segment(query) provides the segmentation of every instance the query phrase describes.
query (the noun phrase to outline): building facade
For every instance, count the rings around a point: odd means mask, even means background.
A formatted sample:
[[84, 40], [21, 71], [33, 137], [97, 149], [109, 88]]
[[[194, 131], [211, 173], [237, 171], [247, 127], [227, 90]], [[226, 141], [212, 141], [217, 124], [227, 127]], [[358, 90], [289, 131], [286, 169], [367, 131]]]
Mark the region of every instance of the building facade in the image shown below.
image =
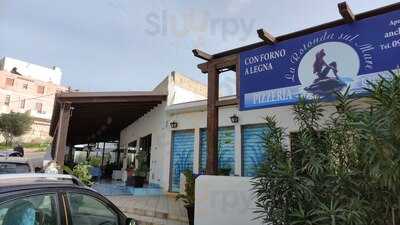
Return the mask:
[[[150, 183], [162, 187], [164, 191], [175, 192], [180, 192], [180, 177], [182, 172], [188, 169], [204, 175], [207, 155], [207, 101], [205, 97], [199, 98], [195, 95], [189, 96], [191, 92], [191, 86], [179, 87], [179, 83], [173, 82], [177, 79], [170, 75], [161, 85], [167, 93], [167, 100], [121, 131], [120, 142], [122, 148], [127, 148], [132, 143], [141, 143], [146, 138], [151, 138], [150, 155], [150, 173], [148, 178]], [[246, 111], [239, 111], [238, 106], [230, 106], [219, 109], [219, 167], [231, 176], [241, 176], [250, 177], [254, 176], [257, 166], [261, 163], [266, 152], [263, 146], [263, 136], [266, 131], [264, 118], [268, 115], [275, 115], [281, 126], [286, 128], [289, 133], [296, 132], [298, 128], [291, 110], [291, 106], [286, 106]], [[204, 85], [196, 83], [198, 89], [207, 90]]]
[[69, 90], [68, 88], [60, 85], [61, 74], [61, 70], [57, 68], [51, 69], [27, 63], [22, 61], [5, 57], [0, 60], [0, 113], [18, 112], [23, 113], [27, 112], [33, 117], [34, 121], [30, 131], [26, 134], [19, 138], [19, 142], [41, 142], [46, 141], [50, 138], [49, 133], [50, 121], [54, 103], [55, 93]]

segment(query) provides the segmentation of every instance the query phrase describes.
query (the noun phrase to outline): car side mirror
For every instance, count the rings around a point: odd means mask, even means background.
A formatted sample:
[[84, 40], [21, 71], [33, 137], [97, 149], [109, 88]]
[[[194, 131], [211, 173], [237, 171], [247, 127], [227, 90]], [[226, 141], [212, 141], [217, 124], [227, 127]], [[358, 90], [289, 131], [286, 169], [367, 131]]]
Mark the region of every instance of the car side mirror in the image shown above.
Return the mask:
[[138, 225], [138, 224], [135, 220], [131, 218], [127, 218], [126, 223], [126, 225]]

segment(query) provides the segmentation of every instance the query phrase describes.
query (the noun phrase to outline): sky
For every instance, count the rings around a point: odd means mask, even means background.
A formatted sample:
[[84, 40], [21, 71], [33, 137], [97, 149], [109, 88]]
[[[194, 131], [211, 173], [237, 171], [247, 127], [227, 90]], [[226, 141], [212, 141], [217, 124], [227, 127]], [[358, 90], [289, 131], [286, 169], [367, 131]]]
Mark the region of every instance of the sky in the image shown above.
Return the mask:
[[[193, 56], [191, 50], [197, 48], [212, 54], [260, 41], [255, 30], [263, 28], [271, 34], [277, 36], [338, 19], [340, 15], [336, 4], [344, 0], [191, 0], [149, 0], [143, 1], [129, 0], [0, 0], [0, 57], [6, 56], [49, 67], [58, 66], [63, 71], [62, 84], [83, 91], [118, 91], [151, 90], [172, 71], [176, 71], [204, 83], [207, 79], [196, 66], [204, 61]], [[398, 2], [397, 0], [348, 0], [347, 2], [355, 14]], [[232, 75], [222, 76], [221, 84], [224, 94], [230, 94], [234, 88], [234, 79]]]

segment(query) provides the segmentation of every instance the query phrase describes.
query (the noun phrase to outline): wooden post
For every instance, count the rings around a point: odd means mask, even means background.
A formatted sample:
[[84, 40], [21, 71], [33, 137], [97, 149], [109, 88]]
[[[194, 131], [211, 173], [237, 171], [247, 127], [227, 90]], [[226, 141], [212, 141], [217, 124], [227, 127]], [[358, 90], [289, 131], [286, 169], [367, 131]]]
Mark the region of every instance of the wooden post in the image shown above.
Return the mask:
[[73, 151], [73, 146], [75, 145], [71, 144], [69, 147], [69, 152], [68, 157], [69, 155], [68, 160], [69, 162], [73, 162], [74, 158]]
[[217, 103], [219, 95], [219, 75], [217, 70], [214, 64], [210, 64], [210, 68], [208, 70], [208, 86], [207, 121], [207, 156], [206, 175], [216, 175], [218, 170], [218, 123], [219, 119], [218, 118], [218, 108]]
[[120, 164], [120, 140], [118, 140], [117, 149], [117, 155], [116, 159], [117, 161], [117, 168], [120, 169], [121, 169]]
[[65, 151], [67, 140], [68, 131], [71, 112], [71, 104], [69, 103], [62, 103], [61, 105], [59, 118], [58, 123], [58, 129], [59, 127], [57, 134], [55, 158], [58, 166], [60, 166], [60, 172], [62, 172], [64, 164]]
[[101, 161], [101, 167], [103, 167], [104, 163], [104, 158], [105, 150], [105, 146], [106, 142], [103, 142], [102, 156]]

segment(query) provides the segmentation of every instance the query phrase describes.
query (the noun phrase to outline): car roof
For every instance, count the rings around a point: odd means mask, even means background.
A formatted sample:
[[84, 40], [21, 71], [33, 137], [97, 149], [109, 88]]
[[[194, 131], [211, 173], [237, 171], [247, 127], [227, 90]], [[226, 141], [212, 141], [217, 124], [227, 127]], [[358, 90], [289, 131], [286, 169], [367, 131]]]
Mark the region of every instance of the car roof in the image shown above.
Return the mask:
[[89, 189], [85, 185], [80, 182], [76, 177], [70, 175], [56, 174], [32, 173], [27, 173], [23, 174], [0, 174], [0, 194], [8, 192], [26, 189], [30, 189], [48, 187], [76, 187], [80, 188]]
[[18, 157], [0, 157], [0, 164], [1, 162], [16, 163], [20, 163], [29, 164], [30, 162], [30, 160], [26, 158]]

